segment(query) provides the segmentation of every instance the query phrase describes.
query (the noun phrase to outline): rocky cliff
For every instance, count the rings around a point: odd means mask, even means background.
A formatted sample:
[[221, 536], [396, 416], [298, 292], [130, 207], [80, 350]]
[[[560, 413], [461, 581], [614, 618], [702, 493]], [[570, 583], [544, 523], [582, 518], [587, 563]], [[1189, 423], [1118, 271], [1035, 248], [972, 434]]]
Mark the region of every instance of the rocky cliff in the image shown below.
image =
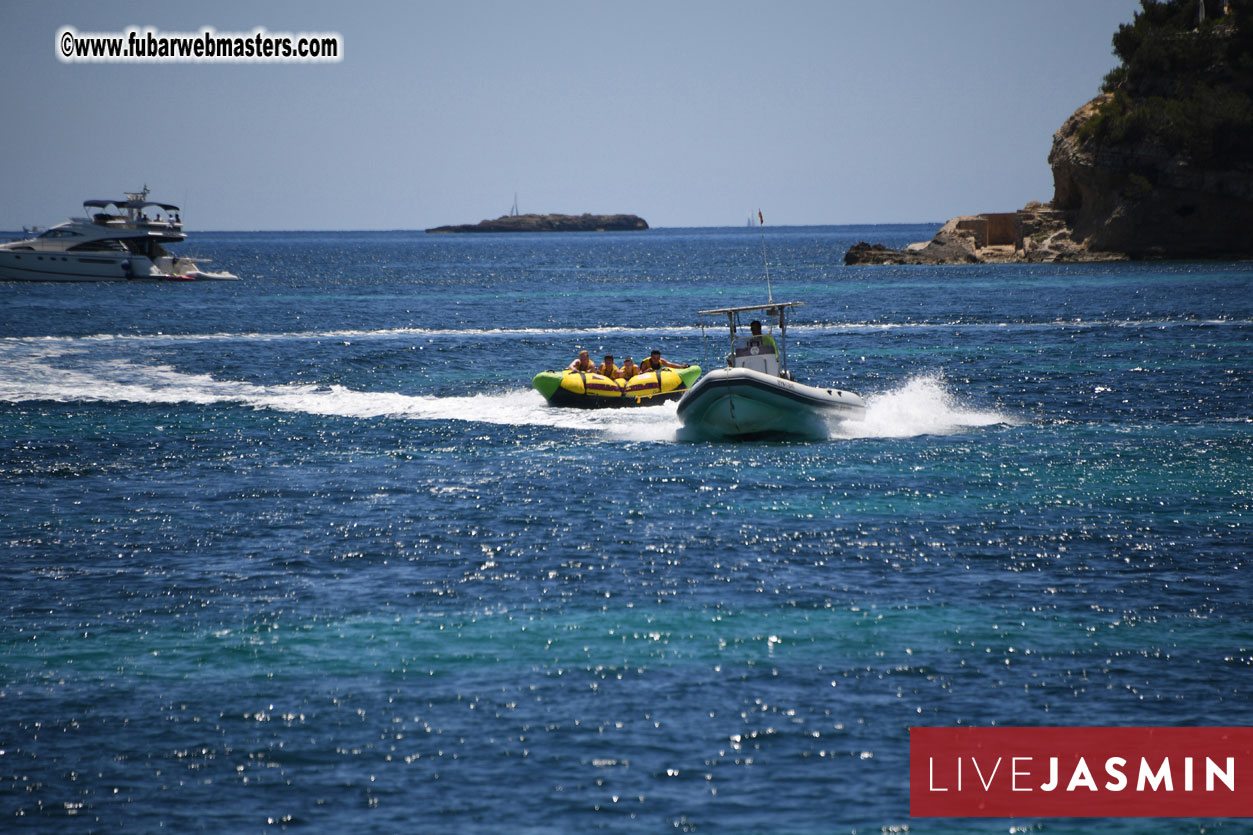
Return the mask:
[[1085, 135], [1085, 129], [1113, 97], [1107, 94], [1081, 107], [1056, 134], [1049, 157], [1054, 179], [1053, 208], [1070, 214], [1074, 238], [1093, 250], [1120, 252], [1134, 258], [1237, 258], [1253, 256], [1253, 161], [1237, 160], [1199, 162], [1152, 139], [1105, 145]]
[[424, 230], [429, 233], [523, 232], [615, 231], [628, 231], [647, 230], [649, 226], [644, 219], [632, 214], [601, 215], [597, 214], [568, 215], [558, 214], [523, 214], [503, 216], [494, 220], [484, 220], [477, 224], [445, 226]]
[[1122, 26], [1113, 39], [1115, 52], [1124, 62], [1105, 79], [1105, 93], [1081, 106], [1056, 132], [1048, 159], [1054, 178], [1054, 197], [1049, 204], [1032, 203], [1012, 215], [1013, 232], [995, 240], [984, 231], [1011, 215], [992, 214], [953, 218], [931, 240], [897, 251], [860, 242], [846, 254], [845, 263], [949, 264], [1012, 261], [1105, 260], [1119, 258], [1253, 258], [1253, 0], [1171, 0], [1159, 3], [1147, 0], [1132, 24]]

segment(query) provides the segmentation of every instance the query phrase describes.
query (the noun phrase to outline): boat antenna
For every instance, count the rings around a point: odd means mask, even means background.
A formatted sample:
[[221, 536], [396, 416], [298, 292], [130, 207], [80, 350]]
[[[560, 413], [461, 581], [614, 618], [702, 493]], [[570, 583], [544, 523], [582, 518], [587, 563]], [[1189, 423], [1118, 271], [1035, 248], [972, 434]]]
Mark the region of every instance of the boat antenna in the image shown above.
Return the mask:
[[767, 282], [768, 292], [768, 302], [773, 303], [771, 284], [769, 273], [768, 262], [766, 255], [766, 250], [764, 236], [764, 218], [759, 208], [758, 214], [762, 245], [763, 256], [763, 260]]

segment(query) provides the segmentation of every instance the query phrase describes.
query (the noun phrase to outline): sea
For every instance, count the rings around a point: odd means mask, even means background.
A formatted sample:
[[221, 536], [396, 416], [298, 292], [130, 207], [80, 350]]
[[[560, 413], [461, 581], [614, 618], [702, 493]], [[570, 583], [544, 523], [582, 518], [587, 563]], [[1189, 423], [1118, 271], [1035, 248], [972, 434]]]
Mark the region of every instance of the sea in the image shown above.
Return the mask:
[[[911, 726], [1245, 726], [1253, 709], [1253, 263], [1180, 262], [940, 267], [843, 266], [843, 252], [860, 239], [895, 246], [930, 237], [936, 224], [872, 226], [659, 229], [635, 233], [427, 235], [417, 231], [198, 233], [183, 248], [241, 276], [240, 282], [3, 283], [0, 311], [0, 830], [7, 832], [215, 832], [1248, 833], [1251, 823], [1232, 819], [911, 818], [908, 763]], [[537, 372], [564, 367], [581, 350], [717, 366], [726, 350], [722, 325], [698, 311], [764, 301], [803, 301], [788, 330], [788, 361], [798, 380], [848, 389], [866, 398], [865, 421], [832, 425], [826, 437], [742, 442], [681, 439], [675, 406], [593, 410], [550, 408], [529, 383]]]

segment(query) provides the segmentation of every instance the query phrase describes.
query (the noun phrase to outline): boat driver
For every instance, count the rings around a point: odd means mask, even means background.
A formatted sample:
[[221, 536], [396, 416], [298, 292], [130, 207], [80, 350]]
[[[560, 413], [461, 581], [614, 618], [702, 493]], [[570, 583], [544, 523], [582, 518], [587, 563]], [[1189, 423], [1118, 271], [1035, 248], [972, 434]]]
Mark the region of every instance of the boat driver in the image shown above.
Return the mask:
[[673, 368], [687, 368], [690, 364], [677, 364], [669, 361], [662, 358], [659, 350], [654, 348], [651, 352], [649, 357], [641, 362], [640, 367], [641, 371], [657, 371], [664, 367]]
[[777, 352], [776, 343], [771, 334], [762, 334], [762, 323], [758, 320], [753, 320], [750, 324], [750, 345], [752, 340], [757, 340], [763, 351], [773, 352]]
[[587, 350], [582, 350], [576, 359], [569, 364], [568, 371], [589, 372], [594, 371], [594, 366]]

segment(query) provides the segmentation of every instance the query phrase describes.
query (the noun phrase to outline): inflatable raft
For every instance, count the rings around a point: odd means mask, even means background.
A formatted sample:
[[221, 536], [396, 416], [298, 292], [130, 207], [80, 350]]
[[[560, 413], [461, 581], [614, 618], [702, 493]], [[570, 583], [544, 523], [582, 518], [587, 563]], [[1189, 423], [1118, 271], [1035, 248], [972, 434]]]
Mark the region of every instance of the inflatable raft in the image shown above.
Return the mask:
[[[827, 438], [831, 421], [864, 420], [866, 408], [863, 400], [855, 394], [832, 387], [811, 386], [796, 382], [786, 368], [786, 312], [804, 302], [771, 303], [761, 305], [700, 311], [700, 315], [727, 315], [730, 330], [731, 352], [727, 357], [728, 367], [714, 370], [692, 386], [677, 405], [676, 416], [693, 437], [751, 438], [799, 436], [814, 438]], [[740, 313], [760, 311], [779, 323], [779, 342], [758, 329], [747, 336], [737, 329]]]
[[702, 373], [700, 367], [694, 365], [678, 369], [664, 368], [658, 371], [644, 372], [628, 379], [613, 379], [594, 372], [560, 371], [547, 371], [539, 373], [533, 378], [532, 385], [551, 405], [584, 408], [618, 407], [652, 405], [680, 398]]

